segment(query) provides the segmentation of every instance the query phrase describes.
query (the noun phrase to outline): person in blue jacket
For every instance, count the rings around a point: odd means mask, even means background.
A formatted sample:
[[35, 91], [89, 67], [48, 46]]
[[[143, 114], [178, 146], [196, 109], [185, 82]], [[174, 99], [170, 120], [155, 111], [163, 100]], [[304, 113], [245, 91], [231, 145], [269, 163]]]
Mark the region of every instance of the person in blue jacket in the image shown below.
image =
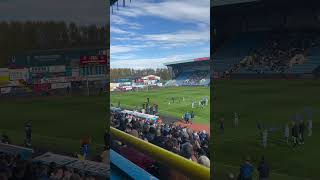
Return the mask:
[[240, 173], [238, 179], [239, 180], [250, 180], [254, 179], [252, 177], [254, 169], [251, 163], [250, 162], [250, 157], [246, 157], [245, 162], [241, 165], [240, 169]]

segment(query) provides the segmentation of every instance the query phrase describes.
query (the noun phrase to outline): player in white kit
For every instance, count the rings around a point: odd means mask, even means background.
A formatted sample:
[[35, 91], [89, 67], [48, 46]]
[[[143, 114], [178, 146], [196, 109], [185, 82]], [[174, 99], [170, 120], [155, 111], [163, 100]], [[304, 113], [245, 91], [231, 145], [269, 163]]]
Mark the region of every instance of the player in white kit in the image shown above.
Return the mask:
[[268, 132], [266, 128], [264, 131], [263, 129], [262, 136], [262, 143], [264, 148], [268, 147], [267, 146], [267, 144]]
[[239, 117], [237, 113], [235, 111], [234, 113], [234, 126], [237, 127], [238, 127], [239, 121]]

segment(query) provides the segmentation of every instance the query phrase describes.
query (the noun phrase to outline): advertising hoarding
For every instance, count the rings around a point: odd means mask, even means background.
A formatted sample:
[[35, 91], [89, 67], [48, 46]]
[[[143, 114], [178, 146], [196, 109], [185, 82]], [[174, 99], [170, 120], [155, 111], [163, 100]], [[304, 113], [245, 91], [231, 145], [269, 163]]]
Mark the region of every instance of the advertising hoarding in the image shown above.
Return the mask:
[[98, 55], [94, 56], [80, 56], [80, 63], [81, 65], [90, 64], [106, 64], [107, 62], [107, 55]]
[[66, 70], [66, 66], [64, 65], [58, 65], [56, 66], [49, 66], [49, 72], [55, 73], [56, 72], [65, 72]]
[[0, 89], [0, 93], [3, 94], [7, 94], [11, 92], [11, 87], [3, 87], [1, 88]]
[[51, 89], [63, 89], [69, 87], [71, 87], [71, 83], [69, 82], [67, 83], [55, 83], [51, 84]]

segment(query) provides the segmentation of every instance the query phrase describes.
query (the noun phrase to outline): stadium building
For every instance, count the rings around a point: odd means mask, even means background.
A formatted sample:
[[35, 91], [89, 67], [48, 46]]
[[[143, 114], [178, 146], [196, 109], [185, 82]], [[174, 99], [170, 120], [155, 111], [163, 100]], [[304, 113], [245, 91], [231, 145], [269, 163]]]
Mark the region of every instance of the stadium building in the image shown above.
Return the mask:
[[32, 51], [17, 55], [12, 57], [10, 64], [9, 71], [10, 81], [18, 81], [22, 82], [26, 85], [31, 86], [36, 91], [52, 89], [58, 89], [70, 87], [74, 88], [82, 85], [83, 84], [100, 88], [107, 84], [107, 70], [108, 66], [109, 52], [103, 48], [79, 48], [75, 49], [56, 49], [50, 50]]
[[168, 86], [172, 85], [181, 86], [208, 86], [210, 83], [210, 58], [208, 57], [202, 57], [204, 58], [200, 58], [185, 60], [166, 63], [165, 64], [168, 68], [171, 74], [173, 80], [169, 81], [164, 85]]
[[137, 77], [132, 77], [115, 79], [114, 81], [110, 83], [111, 91], [120, 90], [122, 91], [135, 90], [146, 88], [149, 86], [156, 86], [160, 87], [162, 86], [161, 79], [159, 76], [151, 75], [147, 75], [149, 76]]
[[211, 24], [213, 31], [211, 36], [213, 41], [211, 45], [215, 77], [220, 77], [227, 76], [237, 78], [245, 77], [290, 78], [312, 78], [319, 77], [320, 67], [320, 5], [319, 1], [310, 0], [308, 1], [293, 1], [285, 0], [281, 1], [247, 0], [215, 0], [211, 2]]

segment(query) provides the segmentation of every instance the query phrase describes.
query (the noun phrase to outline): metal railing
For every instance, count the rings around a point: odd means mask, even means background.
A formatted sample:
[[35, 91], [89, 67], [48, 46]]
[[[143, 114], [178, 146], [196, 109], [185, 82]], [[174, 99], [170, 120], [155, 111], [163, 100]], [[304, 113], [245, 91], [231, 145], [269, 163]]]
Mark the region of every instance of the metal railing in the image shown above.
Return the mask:
[[189, 160], [183, 157], [166, 150], [143, 140], [135, 137], [117, 129], [112, 127], [110, 127], [110, 133], [112, 137], [113, 138], [121, 141], [132, 146], [142, 152], [149, 155], [151, 157], [157, 161], [158, 161], [173, 169], [177, 170], [187, 176], [193, 179], [209, 180], [210, 178], [210, 169], [206, 167]]

